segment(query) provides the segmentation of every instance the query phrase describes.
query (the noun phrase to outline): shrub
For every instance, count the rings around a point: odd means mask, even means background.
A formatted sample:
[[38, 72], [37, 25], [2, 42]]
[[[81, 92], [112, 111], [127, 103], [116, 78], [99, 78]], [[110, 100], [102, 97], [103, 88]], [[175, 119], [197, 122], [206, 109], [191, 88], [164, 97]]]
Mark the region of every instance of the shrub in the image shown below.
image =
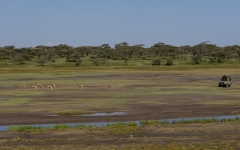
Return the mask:
[[100, 65], [99, 64], [99, 60], [98, 59], [94, 59], [96, 60], [93, 60], [93, 64], [96, 66]]
[[94, 56], [90, 56], [90, 59], [96, 59], [98, 57]]
[[33, 56], [28, 54], [23, 54], [23, 56], [21, 56], [25, 59], [23, 60], [31, 61]]
[[202, 56], [200, 55], [196, 55], [192, 57], [192, 62], [195, 64], [199, 64], [202, 58]]
[[153, 65], [161, 65], [161, 60], [160, 59], [157, 59], [153, 60], [152, 66]]
[[167, 60], [166, 65], [168, 66], [173, 65], [173, 61], [171, 60]]
[[80, 59], [76, 61], [75, 66], [80, 66], [82, 63], [82, 59], [81, 61]]
[[46, 62], [46, 57], [42, 56], [38, 59], [38, 62], [36, 62], [42, 66], [44, 66], [44, 65]]

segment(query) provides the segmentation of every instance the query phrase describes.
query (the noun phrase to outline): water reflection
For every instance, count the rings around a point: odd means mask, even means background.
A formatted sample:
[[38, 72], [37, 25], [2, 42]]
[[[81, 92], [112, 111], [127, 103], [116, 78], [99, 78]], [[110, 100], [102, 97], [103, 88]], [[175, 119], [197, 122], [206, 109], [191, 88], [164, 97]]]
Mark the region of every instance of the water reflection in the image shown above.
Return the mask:
[[78, 115], [79, 116], [110, 116], [119, 115], [123, 115], [126, 113], [124, 112], [114, 112], [110, 113], [96, 113], [92, 114]]
[[[117, 122], [100, 122], [96, 123], [77, 123], [61, 124], [41, 124], [25, 125], [14, 125], [14, 127], [23, 126], [41, 127], [47, 128], [48, 127], [54, 127], [56, 125], [66, 125], [70, 127], [81, 126], [99, 126], [97, 127], [107, 126], [108, 124], [112, 125], [110, 124], [119, 123]], [[238, 116], [240, 119], [240, 115], [235, 115], [231, 116], [226, 116], [210, 117], [193, 118], [181, 118], [171, 119], [157, 120], [160, 122], [166, 122], [170, 123], [182, 121], [182, 120], [187, 121], [193, 121], [199, 119], [210, 119], [214, 118], [216, 120], [220, 121], [224, 119], [236, 119]], [[8, 130], [10, 126], [0, 126], [0, 131], [8, 131]], [[130, 121], [136, 123], [137, 125], [141, 125], [140, 122], [141, 121]], [[130, 123], [128, 122], [123, 122], [126, 123]]]
[[[123, 115], [127, 113], [123, 112], [112, 112], [108, 113], [100, 112], [98, 113], [89, 114], [75, 115], [69, 115], [72, 116], [110, 116]], [[48, 115], [44, 115], [47, 116], [64, 116], [62, 115], [55, 114], [52, 114]]]

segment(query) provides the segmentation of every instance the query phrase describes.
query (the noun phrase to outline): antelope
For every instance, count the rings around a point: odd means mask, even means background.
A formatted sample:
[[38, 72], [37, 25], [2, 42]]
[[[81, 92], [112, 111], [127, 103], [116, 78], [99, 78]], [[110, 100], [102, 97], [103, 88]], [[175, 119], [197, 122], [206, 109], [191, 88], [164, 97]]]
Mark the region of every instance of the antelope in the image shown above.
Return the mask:
[[43, 85], [41, 84], [39, 84], [35, 83], [35, 85], [43, 89]]
[[80, 89], [80, 87], [83, 88], [83, 84], [81, 84], [77, 83], [77, 85]]
[[48, 90], [53, 90], [53, 86], [51, 85], [46, 86], [50, 89]]
[[52, 88], [55, 89], [55, 84], [51, 83]]
[[31, 87], [36, 90], [37, 88], [37, 86], [36, 85], [32, 85]]
[[19, 84], [20, 88], [26, 88], [26, 85], [24, 84]]
[[39, 85], [39, 86], [42, 90], [44, 86], [43, 85]]
[[111, 83], [110, 85], [109, 83], [108, 88], [113, 88]]
[[35, 85], [40, 87], [42, 85], [40, 84], [35, 83]]

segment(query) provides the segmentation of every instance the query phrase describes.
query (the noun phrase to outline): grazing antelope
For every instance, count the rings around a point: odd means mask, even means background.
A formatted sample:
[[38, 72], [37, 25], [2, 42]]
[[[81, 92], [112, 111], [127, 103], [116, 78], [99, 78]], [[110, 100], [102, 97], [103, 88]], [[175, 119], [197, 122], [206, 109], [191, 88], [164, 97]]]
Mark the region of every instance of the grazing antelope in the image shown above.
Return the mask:
[[76, 85], [80, 88], [83, 88], [83, 84], [76, 83], [78, 84]]
[[50, 89], [48, 90], [53, 90], [53, 86], [51, 85], [46, 86]]
[[26, 85], [24, 84], [19, 84], [20, 88], [26, 88]]
[[30, 87], [34, 89], [37, 90], [37, 86], [36, 85], [33, 85]]
[[110, 85], [109, 83], [108, 88], [113, 88], [111, 83]]
[[52, 88], [55, 89], [55, 84], [51, 83]]

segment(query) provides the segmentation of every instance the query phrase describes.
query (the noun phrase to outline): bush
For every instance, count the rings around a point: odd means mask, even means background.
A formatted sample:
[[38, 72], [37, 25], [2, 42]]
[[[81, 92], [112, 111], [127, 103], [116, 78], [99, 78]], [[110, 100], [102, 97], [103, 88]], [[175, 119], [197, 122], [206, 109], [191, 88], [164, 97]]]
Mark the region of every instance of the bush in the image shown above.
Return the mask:
[[25, 59], [23, 60], [31, 61], [33, 57], [32, 55], [27, 54], [23, 54], [23, 56], [21, 56]]
[[107, 63], [107, 58], [103, 58], [101, 59], [102, 63], [105, 63], [103, 64]]
[[38, 62], [36, 62], [42, 66], [44, 66], [44, 65], [46, 62], [46, 57], [42, 56], [38, 59]]
[[202, 58], [202, 56], [200, 55], [196, 55], [192, 57], [192, 62], [196, 64], [199, 64]]
[[128, 58], [124, 58], [124, 61], [126, 65], [128, 61]]
[[96, 59], [98, 57], [94, 56], [90, 56], [90, 59]]
[[121, 60], [121, 58], [117, 56], [113, 56], [112, 59], [115, 60]]
[[93, 64], [96, 66], [100, 65], [99, 64], [99, 60], [98, 59], [94, 59], [96, 60], [93, 60]]
[[161, 65], [161, 60], [160, 59], [157, 59], [153, 60], [152, 66], [153, 65]]
[[24, 64], [24, 60], [25, 61], [23, 57], [16, 57], [15, 59], [15, 63], [16, 61], [20, 66], [20, 64]]
[[216, 58], [214, 57], [210, 57], [209, 60], [212, 64], [213, 63], [216, 61]]
[[81, 61], [80, 59], [76, 61], [75, 66], [80, 66], [82, 63], [82, 59]]
[[149, 60], [149, 58], [144, 56], [145, 57], [141, 57], [142, 60]]
[[168, 66], [173, 65], [173, 61], [171, 60], [167, 60], [166, 65]]
[[66, 60], [66, 62], [76, 62], [76, 60], [69, 57], [67, 57]]

